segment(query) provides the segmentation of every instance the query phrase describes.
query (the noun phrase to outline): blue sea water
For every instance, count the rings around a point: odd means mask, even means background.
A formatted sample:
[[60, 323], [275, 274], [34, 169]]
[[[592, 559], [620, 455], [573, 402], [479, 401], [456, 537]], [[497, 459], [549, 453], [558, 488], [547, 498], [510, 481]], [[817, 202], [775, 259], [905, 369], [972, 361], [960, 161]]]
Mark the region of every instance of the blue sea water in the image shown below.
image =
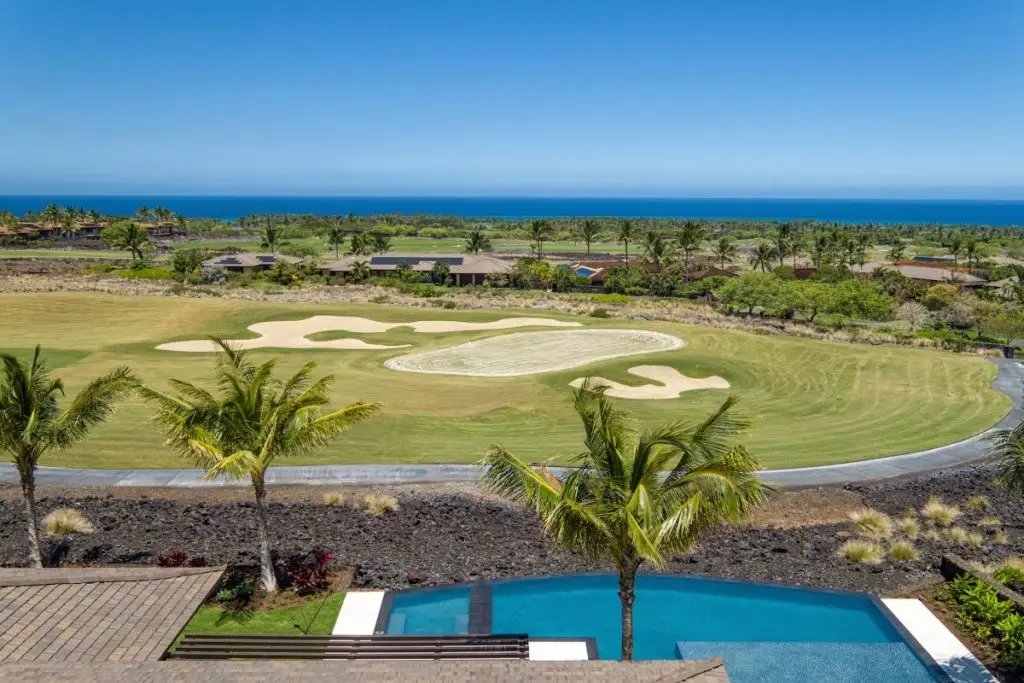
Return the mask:
[[[672, 575], [642, 575], [638, 578], [634, 616], [635, 657], [642, 660], [701, 659], [724, 654], [728, 673], [736, 683], [784, 680], [929, 682], [936, 679], [870, 597], [863, 595]], [[621, 616], [616, 576], [605, 574], [530, 578], [495, 582], [491, 585], [491, 632], [498, 634], [526, 633], [532, 638], [596, 638], [600, 659], [620, 658]], [[429, 635], [465, 633], [471, 610], [468, 586], [430, 590], [395, 593], [387, 628], [389, 634]]]
[[1024, 226], [1024, 201], [952, 200], [752, 199], [625, 198], [433, 197], [333, 196], [68, 196], [0, 195], [0, 211], [11, 211], [20, 215], [28, 211], [38, 211], [51, 201], [117, 215], [132, 215], [141, 206], [163, 206], [181, 215], [231, 220], [243, 215], [267, 213], [337, 215], [352, 213], [360, 215], [387, 213], [448, 215], [484, 218], [520, 218], [589, 216], [785, 220], [808, 219], [856, 223], [908, 223], [967, 224], [998, 226]]

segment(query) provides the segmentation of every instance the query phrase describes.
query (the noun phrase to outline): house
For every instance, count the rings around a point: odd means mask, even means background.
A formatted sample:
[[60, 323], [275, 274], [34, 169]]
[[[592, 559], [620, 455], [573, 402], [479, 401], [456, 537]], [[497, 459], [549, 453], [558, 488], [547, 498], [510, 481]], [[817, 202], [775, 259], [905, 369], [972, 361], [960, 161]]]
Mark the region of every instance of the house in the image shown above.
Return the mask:
[[852, 270], [856, 273], [870, 275], [877, 269], [881, 269], [898, 272], [910, 279], [925, 285], [946, 284], [952, 284], [964, 289], [983, 287], [987, 281], [970, 273], [943, 267], [916, 265], [901, 262], [896, 264], [876, 263], [867, 263], [862, 266], [854, 266]]
[[321, 270], [327, 276], [347, 276], [351, 274], [355, 264], [364, 262], [369, 265], [371, 277], [388, 277], [394, 274], [400, 264], [408, 264], [414, 272], [425, 273], [431, 272], [437, 262], [447, 264], [454, 285], [458, 286], [483, 284], [487, 275], [506, 274], [512, 270], [512, 265], [508, 262], [489, 255], [457, 254], [431, 254], [427, 255], [405, 254], [389, 254], [377, 256], [349, 256], [338, 261], [321, 266]]
[[735, 272], [717, 267], [710, 266], [705, 268], [687, 273], [687, 278], [691, 280], [700, 280], [712, 277], [726, 277], [730, 278], [737, 277]]
[[203, 267], [218, 267], [233, 273], [253, 273], [267, 270], [279, 262], [295, 265], [301, 262], [301, 258], [278, 254], [239, 253], [216, 256], [203, 262]]

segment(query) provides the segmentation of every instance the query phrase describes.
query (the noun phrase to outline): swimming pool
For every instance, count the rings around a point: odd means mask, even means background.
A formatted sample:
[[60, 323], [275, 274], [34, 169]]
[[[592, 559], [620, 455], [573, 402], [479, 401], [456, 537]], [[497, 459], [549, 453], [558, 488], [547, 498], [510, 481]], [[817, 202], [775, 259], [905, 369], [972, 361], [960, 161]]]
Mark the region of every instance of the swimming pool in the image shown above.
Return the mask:
[[[722, 654], [733, 683], [798, 680], [860, 681], [871, 680], [928, 683], [943, 679], [934, 663], [899, 628], [880, 602], [868, 595], [673, 575], [645, 574], [638, 577], [634, 619], [635, 659], [703, 659]], [[620, 658], [620, 610], [616, 575], [596, 574], [515, 579], [391, 593], [387, 596], [380, 624], [388, 635], [410, 634], [525, 633], [534, 638], [595, 638], [600, 659]]]

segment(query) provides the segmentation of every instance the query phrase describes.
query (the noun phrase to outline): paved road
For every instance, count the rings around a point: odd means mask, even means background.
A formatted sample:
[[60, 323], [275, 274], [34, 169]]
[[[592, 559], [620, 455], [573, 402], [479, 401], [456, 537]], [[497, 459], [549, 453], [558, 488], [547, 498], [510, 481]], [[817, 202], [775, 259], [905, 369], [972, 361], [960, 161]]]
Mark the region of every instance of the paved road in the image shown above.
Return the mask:
[[[984, 433], [963, 441], [926, 451], [852, 463], [804, 468], [765, 471], [763, 475], [768, 482], [783, 486], [814, 486], [878, 480], [963, 464], [983, 457], [986, 446]], [[392, 484], [476, 481], [480, 473], [474, 465], [327, 465], [323, 466], [283, 466], [270, 468], [267, 478], [269, 484]], [[88, 485], [198, 487], [246, 484], [224, 479], [205, 481], [201, 470], [184, 469], [98, 470], [40, 467], [37, 473], [37, 484], [44, 485], [84, 486]], [[1024, 364], [1017, 360], [989, 359], [1001, 368], [993, 387], [1011, 397], [1014, 408], [992, 429], [1000, 429], [1018, 423], [1024, 415]], [[9, 463], [0, 463], [0, 483], [18, 483], [17, 471]]]

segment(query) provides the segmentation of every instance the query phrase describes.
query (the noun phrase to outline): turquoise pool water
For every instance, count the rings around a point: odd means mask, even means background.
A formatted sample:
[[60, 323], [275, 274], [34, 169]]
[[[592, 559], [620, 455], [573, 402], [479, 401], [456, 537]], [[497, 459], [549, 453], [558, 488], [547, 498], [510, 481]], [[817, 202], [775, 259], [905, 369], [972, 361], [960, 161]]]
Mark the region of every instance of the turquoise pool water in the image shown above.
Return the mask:
[[[868, 596], [680, 576], [642, 575], [638, 580], [634, 619], [636, 659], [692, 659], [724, 654], [731, 679], [736, 683], [770, 680], [888, 681], [910, 683], [930, 683], [939, 680], [915, 654], [886, 616]], [[466, 634], [474, 604], [474, 623], [480, 623], [480, 613], [489, 610], [491, 633], [526, 633], [535, 638], [595, 638], [601, 659], [620, 658], [620, 612], [616, 575], [579, 575], [496, 581], [487, 588], [476, 587], [472, 602], [468, 586], [394, 594], [387, 634]]]

